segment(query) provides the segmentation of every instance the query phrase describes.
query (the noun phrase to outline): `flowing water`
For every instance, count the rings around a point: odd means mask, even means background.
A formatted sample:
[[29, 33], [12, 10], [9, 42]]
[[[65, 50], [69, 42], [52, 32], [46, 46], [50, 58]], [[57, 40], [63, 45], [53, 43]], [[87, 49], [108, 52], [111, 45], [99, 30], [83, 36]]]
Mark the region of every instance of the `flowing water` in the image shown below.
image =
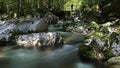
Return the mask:
[[[66, 32], [60, 32], [60, 33], [63, 37], [63, 38], [65, 45], [63, 45], [63, 47], [59, 49], [53, 51], [50, 49], [48, 49], [44, 51], [39, 51], [35, 49], [31, 50], [27, 49], [12, 49], [12, 47], [9, 47], [7, 46], [0, 49], [0, 68], [102, 68], [100, 67], [95, 67], [98, 66], [92, 63], [85, 63], [81, 62], [79, 57], [78, 55], [78, 51], [79, 45], [75, 45], [76, 43], [80, 43], [80, 41], [84, 39], [84, 36], [76, 35], [72, 34], [74, 33]], [[53, 30], [54, 29], [54, 31], [58, 31], [60, 29], [57, 29], [51, 27], [52, 32]], [[69, 45], [66, 44], [71, 44]]]
[[33, 50], [21, 49], [12, 50], [8, 48], [1, 49], [0, 56], [0, 68], [95, 68], [93, 64], [84, 63], [80, 62], [77, 52], [78, 50], [78, 45], [74, 46], [70, 45], [64, 45], [63, 48], [55, 50], [55, 51], [48, 50], [44, 51]]

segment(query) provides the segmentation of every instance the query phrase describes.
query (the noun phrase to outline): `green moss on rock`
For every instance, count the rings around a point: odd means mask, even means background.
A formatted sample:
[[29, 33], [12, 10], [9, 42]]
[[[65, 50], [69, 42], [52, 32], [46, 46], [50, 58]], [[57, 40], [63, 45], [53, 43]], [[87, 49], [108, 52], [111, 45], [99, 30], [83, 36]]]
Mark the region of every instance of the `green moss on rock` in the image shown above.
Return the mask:
[[87, 57], [91, 59], [95, 59], [96, 57], [94, 51], [94, 49], [90, 47], [85, 45], [81, 45], [79, 49], [79, 55], [82, 55], [83, 57]]
[[111, 53], [111, 49], [108, 49], [102, 52], [104, 55], [106, 59], [108, 59], [114, 56], [112, 52]]

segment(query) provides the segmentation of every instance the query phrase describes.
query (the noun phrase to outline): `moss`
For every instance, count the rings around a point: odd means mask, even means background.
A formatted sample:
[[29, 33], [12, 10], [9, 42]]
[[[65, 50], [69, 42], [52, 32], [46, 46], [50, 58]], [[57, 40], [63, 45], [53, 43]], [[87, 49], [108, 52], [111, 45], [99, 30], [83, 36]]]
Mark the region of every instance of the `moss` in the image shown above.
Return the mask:
[[89, 47], [90, 46], [81, 45], [79, 49], [79, 54], [85, 57], [87, 57], [91, 59], [95, 59], [95, 54], [93, 48]]
[[100, 24], [99, 26], [96, 22], [92, 22], [89, 27], [95, 30], [99, 29], [100, 28]]
[[100, 39], [102, 39], [104, 36], [103, 32], [95, 32], [95, 34], [94, 35]]
[[116, 27], [120, 32], [120, 26], [116, 26]]
[[106, 59], [108, 59], [114, 56], [112, 52], [111, 53], [111, 49], [106, 49], [108, 50], [103, 51], [103, 53]]
[[113, 42], [119, 42], [118, 38], [116, 37], [120, 35], [119, 34], [114, 32], [108, 37], [108, 39], [110, 43], [111, 46]]

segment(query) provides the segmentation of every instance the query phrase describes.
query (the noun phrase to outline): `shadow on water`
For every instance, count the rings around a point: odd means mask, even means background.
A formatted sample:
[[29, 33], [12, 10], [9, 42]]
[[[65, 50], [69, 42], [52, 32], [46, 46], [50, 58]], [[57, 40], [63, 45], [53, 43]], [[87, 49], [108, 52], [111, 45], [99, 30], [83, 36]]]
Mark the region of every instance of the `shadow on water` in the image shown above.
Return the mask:
[[79, 60], [79, 57], [77, 53], [79, 45], [78, 47], [78, 45], [74, 46], [70, 45], [64, 45], [63, 48], [55, 50], [56, 51], [45, 51], [43, 52], [35, 50], [18, 49], [16, 50], [9, 50], [9, 49], [0, 53], [0, 68], [97, 68], [93, 65], [95, 64], [89, 63], [84, 63]]

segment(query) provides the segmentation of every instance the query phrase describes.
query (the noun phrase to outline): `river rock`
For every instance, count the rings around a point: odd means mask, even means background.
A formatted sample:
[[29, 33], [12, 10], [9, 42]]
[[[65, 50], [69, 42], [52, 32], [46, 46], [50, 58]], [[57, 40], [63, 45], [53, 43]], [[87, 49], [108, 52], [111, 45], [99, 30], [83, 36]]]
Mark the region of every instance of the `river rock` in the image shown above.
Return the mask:
[[46, 20], [42, 18], [40, 19], [20, 19], [13, 21], [12, 21], [8, 23], [1, 23], [0, 26], [0, 43], [2, 44], [9, 41], [13, 41], [13, 37], [14, 39], [16, 34], [17, 36], [17, 33], [21, 33], [36, 32], [47, 31], [48, 27], [48, 25], [46, 21], [44, 21]]
[[15, 25], [14, 24], [10, 24], [6, 23], [1, 26], [0, 27], [0, 43], [5, 41], [6, 42], [10, 41], [11, 40], [13, 35], [14, 35], [15, 31], [14, 28], [15, 30]]
[[91, 37], [90, 37], [84, 41], [84, 43], [80, 46], [79, 51], [80, 56], [89, 57], [91, 59], [98, 59], [102, 60], [112, 58], [110, 57], [120, 56], [120, 37], [119, 33], [111, 32], [106, 36], [107, 37], [103, 36], [104, 38], [105, 39], [102, 38], [102, 39], [99, 37], [97, 37], [97, 34], [101, 35], [101, 36], [103, 35], [99, 33], [94, 34], [96, 35], [94, 36], [95, 35], [91, 35]]
[[120, 56], [116, 57], [114, 57], [110, 58], [107, 62], [111, 64], [120, 64]]
[[43, 18], [38, 19], [34, 18], [30, 18], [32, 19], [19, 19], [12, 21], [10, 21], [10, 23], [14, 23], [16, 27], [15, 30], [19, 33], [23, 33], [36, 32], [43, 32], [48, 30], [48, 26], [47, 21]]
[[110, 67], [108, 68], [120, 68], [120, 56], [116, 57], [113, 57], [107, 60], [106, 65]]
[[18, 45], [26, 48], [40, 47], [52, 47], [53, 48], [62, 47], [63, 43], [63, 39], [62, 38], [58, 33], [53, 33], [49, 32], [47, 33], [34, 33], [26, 35], [20, 35], [16, 41]]
[[50, 12], [49, 12], [45, 14], [44, 18], [47, 19], [49, 25], [50, 24], [57, 24], [59, 20], [59, 18], [55, 15]]
[[44, 17], [42, 18], [34, 18], [22, 19], [18, 19], [10, 21], [8, 21], [8, 23], [12, 23], [15, 24], [16, 28], [14, 29], [19, 32], [17, 33], [30, 33], [28, 32], [33, 33], [40, 32], [44, 32], [48, 30], [48, 24], [53, 24], [57, 23], [57, 22], [59, 18], [51, 13], [46, 13]]
[[[51, 13], [50, 14], [46, 14], [43, 18], [35, 18], [23, 19], [19, 19], [7, 21], [0, 21], [0, 42], [14, 41], [13, 40], [14, 37], [15, 40], [15, 36], [18, 34], [24, 34], [31, 33], [46, 32], [48, 29], [48, 24], [52, 22], [52, 23], [57, 21], [58, 18], [54, 15]], [[13, 38], [10, 38], [12, 37], [13, 35]]]

